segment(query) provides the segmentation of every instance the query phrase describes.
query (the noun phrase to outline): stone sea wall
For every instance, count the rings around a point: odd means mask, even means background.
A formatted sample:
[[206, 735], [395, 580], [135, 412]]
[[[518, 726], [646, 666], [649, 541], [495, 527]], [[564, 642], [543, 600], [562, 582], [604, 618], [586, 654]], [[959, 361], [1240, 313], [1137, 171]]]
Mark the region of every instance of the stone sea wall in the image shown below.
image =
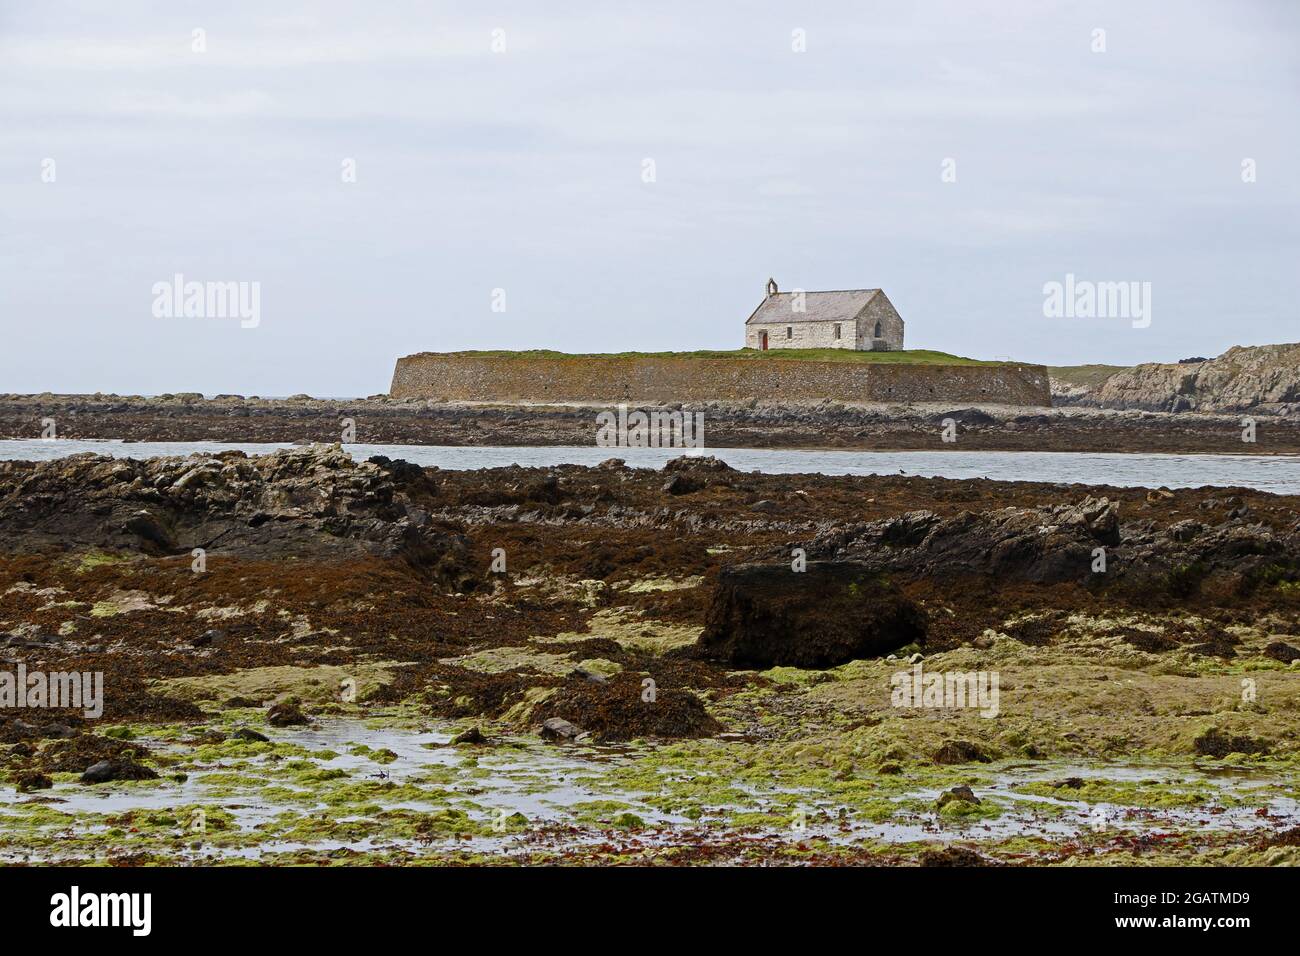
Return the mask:
[[1049, 374], [1044, 366], [1027, 364], [972, 365], [930, 365], [729, 358], [576, 356], [549, 357], [420, 353], [398, 359], [391, 387], [390, 397], [483, 402], [680, 402], [747, 399], [800, 401], [831, 400], [849, 402], [961, 402], [1050, 407]]
[[543, 358], [422, 352], [398, 359], [390, 392], [392, 398], [428, 398], [459, 402], [691, 402], [754, 398], [791, 401], [888, 402], [995, 402], [1004, 405], [1051, 406], [1047, 369], [1041, 365], [925, 365], [765, 359], [617, 358], [610, 356], [573, 356], [569, 358]]

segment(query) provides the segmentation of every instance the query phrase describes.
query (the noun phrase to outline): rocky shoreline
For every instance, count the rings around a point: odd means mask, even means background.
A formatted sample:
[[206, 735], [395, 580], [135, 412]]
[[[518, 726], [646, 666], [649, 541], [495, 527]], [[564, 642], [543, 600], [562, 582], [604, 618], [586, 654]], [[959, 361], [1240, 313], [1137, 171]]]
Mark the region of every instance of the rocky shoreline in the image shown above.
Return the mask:
[[1215, 358], [1190, 358], [1177, 363], [1152, 363], [1119, 370], [1092, 387], [1073, 389], [1066, 386], [1053, 392], [1066, 400], [1099, 407], [1177, 412], [1191, 411], [1293, 416], [1300, 415], [1300, 343], [1233, 348]]
[[[1300, 498], [1235, 489], [1156, 490], [897, 477], [744, 474], [710, 458], [679, 459], [658, 470], [605, 465], [444, 471], [381, 458], [359, 463], [335, 448], [316, 446], [251, 457], [238, 452], [140, 461], [84, 455], [43, 463], [0, 462], [0, 668], [104, 674], [103, 717], [67, 710], [0, 710], [0, 778], [16, 814], [0, 824], [0, 857], [220, 862], [249, 853], [267, 862], [862, 862], [912, 864], [1060, 862], [1297, 863], [1299, 811], [1289, 811], [1300, 748], [1295, 707], [1300, 679]], [[925, 672], [1000, 676], [998, 712], [900, 705], [890, 688]], [[166, 803], [170, 810], [101, 811], [88, 799], [101, 786]], [[1256, 790], [1222, 789], [1225, 768], [1252, 775]], [[207, 830], [193, 839], [186, 821], [201, 809]], [[1245, 822], [1223, 830], [1208, 824], [1223, 812]], [[276, 807], [276, 816], [248, 816], [250, 805]]]
[[[891, 450], [1038, 451], [1257, 454], [1300, 454], [1300, 417], [1260, 414], [1255, 420], [1255, 443], [1242, 442], [1242, 415], [1162, 412], [1075, 407], [1032, 409], [1002, 406], [854, 405], [833, 402], [779, 403], [750, 401], [698, 403], [688, 408], [704, 415], [705, 441], [709, 447]], [[0, 439], [38, 439], [52, 426], [58, 437], [73, 439], [119, 439], [127, 441], [338, 442], [350, 424], [349, 440], [370, 444], [482, 445], [593, 445], [597, 431], [596, 414], [606, 406], [495, 406], [391, 399], [381, 396], [349, 400], [316, 399], [305, 396], [271, 399], [220, 396], [208, 399], [195, 394], [154, 396], [48, 395], [0, 395]], [[955, 422], [957, 441], [943, 442], [945, 421]], [[647, 404], [646, 410], [671, 408]]]

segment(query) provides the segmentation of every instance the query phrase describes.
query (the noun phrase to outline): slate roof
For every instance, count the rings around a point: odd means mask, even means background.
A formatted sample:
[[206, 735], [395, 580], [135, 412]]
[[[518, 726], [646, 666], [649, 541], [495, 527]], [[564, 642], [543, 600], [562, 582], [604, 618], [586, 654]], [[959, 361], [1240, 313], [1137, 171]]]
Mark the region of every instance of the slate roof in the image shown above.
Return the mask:
[[804, 322], [845, 322], [853, 320], [880, 290], [874, 289], [804, 292], [804, 312], [792, 312], [792, 298], [795, 293], [778, 293], [767, 296], [744, 324], [786, 324]]

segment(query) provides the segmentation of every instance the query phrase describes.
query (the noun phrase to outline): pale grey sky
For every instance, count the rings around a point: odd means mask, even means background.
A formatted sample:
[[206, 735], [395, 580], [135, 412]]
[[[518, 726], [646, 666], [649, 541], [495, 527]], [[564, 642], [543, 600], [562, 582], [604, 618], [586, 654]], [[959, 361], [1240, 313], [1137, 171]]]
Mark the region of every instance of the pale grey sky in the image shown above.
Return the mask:
[[[1300, 340], [1300, 4], [1289, 2], [940, 2], [576, 3], [228, 2], [0, 3], [0, 390], [356, 395], [386, 391], [396, 356], [419, 350], [540, 347], [579, 351], [734, 348], [770, 274], [785, 288], [883, 287], [906, 320], [908, 347], [1056, 363], [1166, 361], [1247, 344]], [[1043, 286], [1070, 273], [1082, 280], [1151, 282], [1151, 322], [1043, 317]], [[260, 322], [153, 316], [153, 286], [179, 272], [188, 280], [260, 282]], [[506, 312], [492, 312], [493, 289], [505, 289]], [[343, 160], [356, 160], [356, 182], [343, 182]], [[1242, 161], [1254, 161], [1257, 181], [1242, 182]], [[945, 159], [955, 160], [956, 182], [941, 179]], [[655, 182], [643, 182], [644, 160], [654, 160]], [[193, 51], [194, 30], [204, 30], [206, 51]]]

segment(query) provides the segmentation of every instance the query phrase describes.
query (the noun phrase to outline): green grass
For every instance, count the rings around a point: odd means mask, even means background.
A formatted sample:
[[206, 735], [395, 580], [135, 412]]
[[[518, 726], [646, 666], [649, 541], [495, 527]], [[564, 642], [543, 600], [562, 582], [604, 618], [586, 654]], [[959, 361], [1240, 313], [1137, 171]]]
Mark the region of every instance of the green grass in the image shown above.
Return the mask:
[[1118, 372], [1126, 370], [1125, 366], [1097, 364], [1073, 366], [1048, 366], [1049, 375], [1052, 379], [1074, 385], [1093, 387], [1099, 385], [1112, 375]]
[[485, 350], [439, 353], [459, 357], [484, 357], [518, 359], [669, 358], [736, 359], [771, 361], [802, 361], [857, 362], [895, 364], [982, 365], [999, 365], [1008, 363], [973, 359], [931, 350], [873, 351], [858, 351], [843, 349], [824, 348], [820, 349], [773, 349], [765, 351], [753, 349], [602, 353], [577, 354], [548, 350]]

